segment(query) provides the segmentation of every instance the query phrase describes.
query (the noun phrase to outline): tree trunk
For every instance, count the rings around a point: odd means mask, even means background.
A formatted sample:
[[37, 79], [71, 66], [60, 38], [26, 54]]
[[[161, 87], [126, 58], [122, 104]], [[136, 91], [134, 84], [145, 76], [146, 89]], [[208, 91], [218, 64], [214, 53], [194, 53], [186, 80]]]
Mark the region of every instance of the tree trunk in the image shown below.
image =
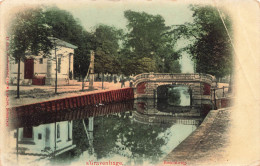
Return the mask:
[[102, 73], [102, 89], [103, 91], [104, 83], [104, 73]]
[[18, 60], [18, 69], [17, 82], [17, 98], [20, 98], [20, 93], [18, 92], [20, 92], [19, 88], [20, 84], [20, 57]]
[[82, 91], [84, 91], [84, 78], [82, 74], [81, 78], [82, 76]]

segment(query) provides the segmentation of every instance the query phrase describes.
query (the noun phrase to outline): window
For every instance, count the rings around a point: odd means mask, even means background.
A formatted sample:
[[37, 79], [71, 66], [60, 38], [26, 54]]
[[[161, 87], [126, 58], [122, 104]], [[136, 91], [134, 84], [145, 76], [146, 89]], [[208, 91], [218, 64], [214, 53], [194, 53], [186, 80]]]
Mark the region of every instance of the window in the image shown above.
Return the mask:
[[43, 58], [40, 58], [39, 60], [39, 64], [43, 64]]
[[61, 58], [58, 58], [58, 65], [57, 63], [58, 69], [58, 73], [60, 73], [61, 65]]
[[33, 128], [31, 127], [25, 127], [23, 130], [23, 138], [32, 138], [33, 132]]
[[60, 138], [60, 126], [61, 125], [57, 124], [57, 138]]
[[42, 138], [42, 134], [38, 134], [38, 139], [41, 140]]

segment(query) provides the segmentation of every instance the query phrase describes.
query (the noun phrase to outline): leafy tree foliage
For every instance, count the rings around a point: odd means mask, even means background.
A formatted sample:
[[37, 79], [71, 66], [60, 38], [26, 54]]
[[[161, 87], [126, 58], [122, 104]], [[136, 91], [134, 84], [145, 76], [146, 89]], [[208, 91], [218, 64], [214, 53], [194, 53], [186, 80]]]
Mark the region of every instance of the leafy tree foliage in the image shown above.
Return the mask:
[[105, 25], [101, 25], [97, 26], [94, 33], [90, 33], [86, 31], [74, 17], [68, 12], [64, 10], [61, 10], [55, 7], [47, 9], [45, 13], [48, 21], [48, 25], [52, 26], [52, 34], [56, 37], [73, 44], [79, 47], [75, 50], [74, 63], [74, 68], [76, 76], [80, 76], [84, 78], [88, 71], [90, 60], [90, 50], [95, 50], [95, 73], [105, 72], [112, 73], [118, 73], [120, 68], [118, 60], [119, 45], [119, 41], [122, 35], [122, 31], [110, 26]]
[[48, 38], [50, 34], [50, 27], [46, 24], [44, 14], [41, 8], [36, 8], [38, 9], [29, 9], [25, 11], [21, 12], [17, 14], [16, 19], [13, 20], [11, 28], [11, 39], [10, 52], [13, 58], [17, 59], [16, 60], [20, 59], [22, 60], [26, 58], [26, 55], [33, 55], [31, 54], [37, 55], [40, 53], [48, 54], [49, 50], [52, 46], [51, 42]]
[[93, 45], [95, 52], [95, 72], [98, 73], [118, 73], [120, 69], [120, 65], [118, 60], [119, 54], [119, 42], [121, 39], [123, 33], [122, 30], [119, 30], [114, 27], [112, 27], [105, 25], [101, 25], [97, 26], [95, 31], [94, 34], [94, 47]]
[[87, 73], [89, 65], [90, 57], [89, 55], [92, 48], [93, 47], [91, 43], [93, 39], [93, 36], [82, 27], [79, 21], [74, 18], [71, 13], [68, 12], [64, 10], [62, 10], [56, 7], [50, 7], [52, 8], [47, 8], [44, 14], [45, 14], [46, 20], [48, 25], [52, 27], [52, 31], [51, 31], [53, 36], [65, 41], [66, 41], [77, 46], [79, 48], [75, 50], [74, 63], [74, 68], [76, 76], [78, 76], [85, 77]]
[[[135, 12], [130, 10], [124, 11], [124, 15], [128, 22], [127, 27], [129, 32], [126, 36], [126, 40], [124, 44], [124, 48], [123, 53], [128, 54], [128, 58], [124, 65], [133, 64], [133, 61], [136, 61], [136, 59], [148, 58], [152, 59], [156, 62], [156, 66], [151, 65], [148, 69], [145, 62], [137, 61], [137, 66], [139, 66], [132, 71], [137, 74], [145, 71], [148, 72], [170, 72], [163, 69], [164, 64], [164, 63], [178, 59], [179, 55], [175, 52], [174, 48], [175, 42], [174, 38], [168, 33], [171, 28], [165, 25], [165, 20], [159, 15], [151, 15], [144, 12]], [[144, 68], [144, 70], [141, 69]]]
[[80, 76], [83, 78], [87, 75], [89, 67], [90, 61], [90, 51], [93, 50], [93, 45], [92, 43], [93, 39], [93, 35], [90, 33], [86, 31], [83, 31], [82, 33], [82, 37], [78, 40], [82, 43], [78, 43], [78, 49], [75, 50], [74, 67], [74, 71], [76, 75], [76, 76]]
[[[194, 23], [187, 23], [179, 27], [175, 31], [175, 35], [179, 37], [185, 37], [193, 40], [192, 44], [189, 45], [186, 49], [191, 55], [196, 65], [196, 71], [202, 73], [206, 73], [214, 75], [217, 77], [222, 77], [231, 73], [232, 67], [232, 53], [231, 44], [229, 40], [228, 35], [226, 31], [220, 16], [216, 8], [209, 6], [190, 6], [193, 13]], [[223, 15], [222, 17], [229, 32], [231, 35], [231, 20], [227, 14], [222, 13]]]
[[27, 55], [40, 55], [38, 54], [48, 55], [50, 50], [53, 46], [51, 42], [48, 38], [50, 35], [50, 28], [46, 23], [46, 18], [44, 17], [44, 13], [42, 9], [40, 8], [36, 8], [38, 9], [29, 9], [22, 12], [18, 13], [16, 17], [13, 21], [11, 26], [10, 39], [10, 54], [18, 63], [17, 89], [17, 96], [19, 99], [19, 93], [20, 71], [20, 62], [24, 60], [24, 58], [25, 60]]
[[164, 70], [165, 72], [174, 73], [181, 73], [181, 66], [178, 60], [166, 59], [165, 63], [164, 64]]
[[152, 59], [147, 57], [142, 57], [144, 58], [138, 59], [137, 63], [139, 64], [138, 69], [140, 72], [145, 73], [147, 72], [156, 70], [156, 64], [155, 60]]

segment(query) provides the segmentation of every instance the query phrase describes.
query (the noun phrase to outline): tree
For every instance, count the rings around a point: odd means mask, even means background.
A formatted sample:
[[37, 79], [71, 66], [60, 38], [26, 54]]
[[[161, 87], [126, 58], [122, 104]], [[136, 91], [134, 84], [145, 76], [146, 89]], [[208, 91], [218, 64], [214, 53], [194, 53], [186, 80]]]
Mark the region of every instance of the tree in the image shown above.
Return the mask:
[[[150, 68], [149, 72], [170, 72], [165, 70], [164, 70], [163, 66], [166, 64], [163, 64], [170, 61], [175, 60], [179, 58], [179, 54], [176, 53], [174, 47], [176, 41], [174, 39], [168, 32], [171, 28], [165, 25], [165, 21], [162, 16], [158, 15], [151, 15], [144, 12], [135, 12], [130, 10], [124, 11], [124, 15], [128, 22], [127, 27], [129, 31], [126, 37], [126, 41], [124, 44], [125, 53], [126, 52], [130, 53], [131, 57], [130, 57], [129, 61], [136, 59], [134, 58], [141, 59], [145, 57], [152, 59], [156, 61], [156, 68]], [[138, 73], [143, 72], [137, 69], [133, 72]], [[145, 64], [139, 63], [140, 66]]]
[[141, 73], [145, 73], [151, 71], [155, 71], [156, 69], [156, 64], [155, 60], [154, 60], [150, 58], [144, 57], [140, 59], [139, 58], [137, 62], [138, 66], [138, 71]]
[[169, 60], [171, 61], [166, 61], [165, 63], [165, 67], [166, 69], [165, 70], [170, 72], [171, 73], [181, 73], [181, 66], [178, 60]]
[[86, 31], [83, 31], [82, 33], [82, 37], [79, 39], [81, 42], [76, 52], [76, 57], [74, 60], [74, 62], [77, 67], [75, 67], [75, 72], [81, 77], [82, 83], [82, 90], [84, 90], [84, 81], [85, 77], [89, 74], [90, 56], [90, 51], [93, 50], [93, 45], [92, 43], [93, 39], [93, 35]]
[[121, 40], [123, 32], [120, 30], [110, 26], [104, 25], [101, 25], [97, 26], [95, 31], [94, 34], [94, 40], [95, 60], [95, 72], [100, 73], [118, 73], [120, 70], [120, 65], [118, 59], [120, 49], [119, 45], [119, 41]]
[[46, 18], [46, 23], [53, 28], [51, 32], [53, 36], [65, 41], [69, 42], [72, 44], [77, 45], [81, 43], [80, 39], [85, 37], [82, 37], [84, 29], [83, 28], [80, 24], [79, 21], [74, 18], [72, 14], [65, 10], [62, 10], [56, 7], [46, 7], [45, 10], [44, 14]]
[[46, 20], [45, 19], [44, 14], [41, 8], [36, 8], [38, 9], [28, 9], [24, 11], [18, 13], [16, 17], [13, 21], [11, 26], [10, 39], [11, 39], [10, 44], [10, 54], [18, 63], [17, 86], [17, 98], [21, 97], [20, 96], [19, 94], [20, 76], [20, 62], [25, 60], [29, 55], [34, 55], [36, 56], [41, 54], [45, 55], [49, 55], [49, 51], [53, 46], [52, 42], [47, 38], [50, 36], [50, 27], [46, 24]]
[[[232, 73], [232, 53], [231, 44], [227, 33], [220, 16], [216, 8], [209, 6], [190, 6], [193, 13], [194, 23], [187, 23], [175, 29], [175, 35], [179, 37], [183, 37], [194, 40], [186, 49], [190, 54], [194, 61], [196, 65], [196, 71], [200, 73], [205, 73], [214, 75], [218, 78]], [[226, 14], [222, 12], [223, 16], [223, 20], [230, 34], [231, 32], [231, 22], [230, 17]]]
[[77, 77], [81, 78], [82, 82], [82, 90], [84, 90], [84, 79], [87, 74], [89, 66], [90, 60], [90, 55], [89, 57], [90, 52], [93, 48], [92, 41], [93, 43], [93, 35], [86, 31], [79, 22], [79, 21], [74, 18], [71, 13], [67, 12], [69, 11], [62, 10], [56, 7], [50, 7], [52, 8], [47, 8], [45, 12], [45, 16], [47, 21], [47, 24], [52, 27], [52, 31], [51, 32], [53, 36], [65, 41], [66, 41], [77, 46], [78, 47], [75, 51], [74, 60], [74, 72]]

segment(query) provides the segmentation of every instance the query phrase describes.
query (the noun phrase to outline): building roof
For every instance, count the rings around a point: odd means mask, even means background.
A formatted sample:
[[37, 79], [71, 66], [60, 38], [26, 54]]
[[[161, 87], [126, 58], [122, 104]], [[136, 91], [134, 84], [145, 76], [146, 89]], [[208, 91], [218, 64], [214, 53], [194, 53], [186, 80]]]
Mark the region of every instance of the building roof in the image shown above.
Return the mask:
[[65, 41], [59, 39], [54, 37], [47, 37], [54, 43], [55, 41], [56, 45], [65, 47], [74, 49], [78, 48], [78, 47]]

